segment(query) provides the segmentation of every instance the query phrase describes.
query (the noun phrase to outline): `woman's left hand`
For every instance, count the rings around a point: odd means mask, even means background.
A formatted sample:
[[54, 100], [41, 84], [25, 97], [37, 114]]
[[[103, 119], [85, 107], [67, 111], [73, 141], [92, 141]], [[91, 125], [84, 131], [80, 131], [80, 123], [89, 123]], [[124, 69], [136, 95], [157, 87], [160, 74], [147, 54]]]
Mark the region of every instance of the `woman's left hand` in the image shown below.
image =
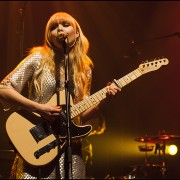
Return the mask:
[[115, 96], [120, 90], [121, 92], [121, 88], [117, 87], [116, 85], [110, 82], [107, 84], [107, 95], [110, 96]]

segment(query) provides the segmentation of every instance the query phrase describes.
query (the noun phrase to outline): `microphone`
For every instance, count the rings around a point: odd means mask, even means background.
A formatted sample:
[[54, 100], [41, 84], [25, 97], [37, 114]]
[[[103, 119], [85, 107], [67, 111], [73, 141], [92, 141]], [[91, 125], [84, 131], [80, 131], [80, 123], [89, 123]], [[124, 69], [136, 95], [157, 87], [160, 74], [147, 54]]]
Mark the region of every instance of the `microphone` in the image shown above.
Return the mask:
[[58, 40], [61, 42], [65, 41], [68, 36], [68, 34], [64, 32], [60, 32], [57, 36]]

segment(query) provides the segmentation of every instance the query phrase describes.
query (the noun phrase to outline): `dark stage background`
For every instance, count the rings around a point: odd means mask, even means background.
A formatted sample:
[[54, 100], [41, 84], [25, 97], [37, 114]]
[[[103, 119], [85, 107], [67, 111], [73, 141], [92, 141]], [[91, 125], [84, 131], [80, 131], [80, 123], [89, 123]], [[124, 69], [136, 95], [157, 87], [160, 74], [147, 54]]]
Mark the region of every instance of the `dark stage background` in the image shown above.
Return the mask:
[[[180, 2], [176, 1], [133, 1], [45, 1], [0, 1], [0, 47], [1, 51], [0, 70], [0, 80], [15, 67], [26, 54], [27, 49], [43, 43], [45, 26], [47, 21], [52, 14], [58, 11], [64, 11], [72, 15], [80, 24], [84, 33], [90, 41], [90, 55], [94, 62], [95, 66], [93, 77], [92, 92], [93, 93], [106, 86], [106, 83], [116, 78], [118, 79], [136, 69], [144, 61], [162, 57], [169, 59], [169, 64], [153, 72], [147, 73], [123, 88], [121, 92], [107, 104], [103, 112], [106, 119], [106, 129], [103, 134], [89, 137], [88, 141], [92, 142], [93, 150], [92, 164], [88, 163], [87, 168], [88, 178], [103, 178], [120, 177], [129, 175], [129, 169], [143, 165], [145, 158], [145, 153], [139, 151], [138, 146], [144, 144], [133, 140], [144, 135], [157, 136], [160, 130], [165, 130], [168, 134], [180, 136], [180, 55], [179, 51], [180, 41]], [[8, 177], [12, 163], [14, 159], [14, 154], [10, 151], [12, 148], [9, 144], [8, 138], [6, 134], [5, 125], [8, 114], [1, 109], [0, 114], [0, 175], [5, 178]], [[166, 155], [167, 177], [176, 178], [180, 178], [180, 151], [174, 156]], [[159, 167], [159, 161], [162, 157], [161, 153], [156, 155], [154, 149], [147, 154], [149, 160], [157, 166], [151, 167], [147, 170], [150, 176], [156, 177], [160, 175], [161, 166]], [[177, 138], [174, 143], [180, 148], [179, 138]], [[167, 145], [172, 142], [168, 141]]]

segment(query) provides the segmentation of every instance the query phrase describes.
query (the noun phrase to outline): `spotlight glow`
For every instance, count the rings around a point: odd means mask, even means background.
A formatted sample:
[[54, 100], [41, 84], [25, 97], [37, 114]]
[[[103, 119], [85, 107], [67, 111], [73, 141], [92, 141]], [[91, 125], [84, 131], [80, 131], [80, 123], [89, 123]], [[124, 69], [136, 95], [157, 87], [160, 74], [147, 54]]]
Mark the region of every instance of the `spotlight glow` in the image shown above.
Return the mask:
[[176, 154], [178, 150], [176, 145], [170, 145], [168, 148], [168, 153], [171, 155], [175, 155]]

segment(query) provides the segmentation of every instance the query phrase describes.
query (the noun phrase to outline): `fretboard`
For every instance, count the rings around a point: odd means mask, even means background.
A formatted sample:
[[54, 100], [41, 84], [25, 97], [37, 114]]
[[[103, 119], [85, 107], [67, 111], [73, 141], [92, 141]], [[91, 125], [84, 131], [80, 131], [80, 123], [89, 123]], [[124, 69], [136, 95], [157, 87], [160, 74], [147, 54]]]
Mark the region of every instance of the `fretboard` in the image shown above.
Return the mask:
[[[101, 101], [106, 98], [107, 88], [108, 86], [107, 86], [93, 94], [80, 102], [76, 104], [71, 107], [71, 118], [73, 118], [77, 116], [91, 107], [95, 105]], [[124, 76], [118, 80], [114, 80], [114, 81], [110, 86], [117, 86], [121, 88], [125, 86], [136, 79], [142, 75], [142, 74], [139, 68], [137, 68], [137, 69]]]

